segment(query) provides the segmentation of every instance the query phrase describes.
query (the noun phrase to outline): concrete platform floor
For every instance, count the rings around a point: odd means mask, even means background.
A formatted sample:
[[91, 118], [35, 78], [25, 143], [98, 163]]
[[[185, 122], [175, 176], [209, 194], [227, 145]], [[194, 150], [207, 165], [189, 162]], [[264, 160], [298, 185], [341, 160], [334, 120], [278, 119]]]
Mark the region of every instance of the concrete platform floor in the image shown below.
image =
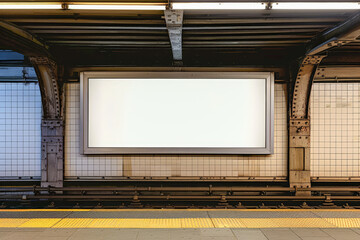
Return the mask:
[[360, 240], [360, 210], [350, 209], [325, 210], [301, 209], [296, 210], [282, 209], [265, 210], [260, 209], [198, 210], [146, 210], [92, 209], [46, 209], [40, 210], [32, 209], [10, 210], [0, 210], [0, 240], [108, 240], [118, 239], [125, 240], [188, 240], [209, 240], [213, 239], [228, 240], [330, 240]]
[[360, 229], [338, 229], [302, 228], [269, 228], [255, 229], [233, 228], [220, 228], [222, 229], [207, 228], [195, 229], [197, 228], [187, 229], [108, 229], [101, 228], [95, 229], [75, 229], [31, 228], [25, 229], [3, 228], [0, 231], [0, 239], [3, 240], [216, 240], [305, 240], [360, 240]]

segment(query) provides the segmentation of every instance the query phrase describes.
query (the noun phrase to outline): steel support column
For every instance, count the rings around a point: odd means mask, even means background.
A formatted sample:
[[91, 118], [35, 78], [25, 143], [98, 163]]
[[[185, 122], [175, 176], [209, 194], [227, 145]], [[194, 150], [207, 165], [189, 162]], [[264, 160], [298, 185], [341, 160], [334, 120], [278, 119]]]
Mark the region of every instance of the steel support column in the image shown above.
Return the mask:
[[[315, 75], [318, 74], [317, 69], [320, 63], [326, 55], [326, 51], [330, 50], [335, 47], [340, 47], [351, 42], [356, 41], [360, 33], [360, 12], [348, 20], [314, 38], [307, 46], [305, 56], [300, 63], [296, 76], [292, 82], [292, 90], [290, 93], [289, 134], [289, 181], [290, 187], [303, 188], [311, 187], [310, 164], [310, 125], [309, 103], [312, 83]], [[297, 192], [297, 194], [303, 195], [310, 194], [310, 192]]]
[[64, 147], [64, 122], [62, 117], [62, 113], [60, 95], [60, 90], [58, 80], [58, 67], [56, 63], [47, 57], [30, 57], [30, 60], [36, 71], [41, 91], [43, 108], [43, 117], [41, 130], [42, 146], [42, 153], [41, 170], [42, 174], [41, 185], [46, 187], [49, 186], [56, 186], [61, 187], [63, 183]]
[[[310, 179], [310, 117], [308, 108], [312, 82], [318, 65], [325, 56], [316, 56], [307, 56], [302, 60], [295, 80], [293, 85], [291, 103], [291, 109], [289, 123], [289, 179], [290, 187], [307, 188], [311, 186]], [[309, 192], [297, 192], [297, 194], [309, 194]]]
[[45, 187], [52, 186], [61, 187], [63, 186], [64, 158], [64, 122], [60, 119], [43, 119], [41, 128], [42, 138], [42, 146], [41, 157], [42, 155], [41, 164], [41, 186]]

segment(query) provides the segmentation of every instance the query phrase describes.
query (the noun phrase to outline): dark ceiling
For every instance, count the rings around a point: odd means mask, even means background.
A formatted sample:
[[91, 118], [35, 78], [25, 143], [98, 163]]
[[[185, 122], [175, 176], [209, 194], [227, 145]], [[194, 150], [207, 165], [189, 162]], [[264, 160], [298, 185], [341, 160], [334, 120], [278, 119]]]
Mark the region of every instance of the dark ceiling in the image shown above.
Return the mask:
[[[191, 10], [185, 10], [182, 31], [183, 64], [190, 66], [211, 66], [220, 65], [224, 66], [243, 65], [278, 66], [286, 64], [300, 56], [304, 53], [305, 45], [312, 39], [326, 30], [334, 27], [350, 18], [357, 12], [346, 10], [323, 11], [315, 10], [209, 10], [205, 11]], [[1, 19], [11, 23], [33, 34], [50, 47], [51, 54], [59, 61], [66, 65], [85, 66], [111, 65], [140, 66], [165, 66], [173, 64], [171, 46], [163, 11], [141, 11], [59, 10], [0, 10]], [[357, 51], [360, 46], [360, 41], [340, 48], [345, 51]]]

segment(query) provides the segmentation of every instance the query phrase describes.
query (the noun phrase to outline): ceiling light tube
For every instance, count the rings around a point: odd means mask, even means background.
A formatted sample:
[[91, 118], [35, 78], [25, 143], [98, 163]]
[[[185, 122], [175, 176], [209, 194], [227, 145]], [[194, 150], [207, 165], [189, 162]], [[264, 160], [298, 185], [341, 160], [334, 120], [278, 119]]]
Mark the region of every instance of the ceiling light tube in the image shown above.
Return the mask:
[[177, 10], [248, 10], [257, 9], [262, 10], [266, 9], [266, 4], [261, 2], [176, 2], [172, 3], [172, 9]]
[[42, 9], [48, 10], [55, 9], [62, 9], [62, 4], [57, 3], [53, 3], [35, 2], [16, 2], [18, 3], [10, 2], [1, 2], [0, 5], [0, 10], [8, 10], [15, 9], [13, 10], [20, 9], [35, 9], [33, 10]]
[[360, 9], [360, 4], [357, 2], [281, 2], [277, 3], [272, 3], [272, 9], [289, 10], [345, 10]]
[[68, 4], [68, 9], [77, 10], [166, 10], [166, 6], [165, 5], [143, 4]]

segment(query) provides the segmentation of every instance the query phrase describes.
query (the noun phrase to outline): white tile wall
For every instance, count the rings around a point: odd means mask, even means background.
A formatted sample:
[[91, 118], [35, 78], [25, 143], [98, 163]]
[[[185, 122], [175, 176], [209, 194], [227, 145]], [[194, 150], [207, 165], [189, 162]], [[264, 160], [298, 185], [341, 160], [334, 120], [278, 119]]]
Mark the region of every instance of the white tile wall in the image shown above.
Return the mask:
[[287, 115], [285, 93], [285, 85], [275, 84], [275, 154], [267, 156], [231, 155], [123, 155], [84, 156], [79, 153], [79, 142], [80, 138], [79, 133], [79, 129], [80, 87], [78, 83], [69, 83], [66, 87], [66, 123], [65, 146], [65, 177], [105, 177], [128, 176], [170, 176], [174, 177], [179, 176], [183, 177], [218, 176], [230, 177], [247, 176], [261, 176], [282, 177], [287, 176], [287, 134], [286, 117]]
[[353, 176], [360, 177], [360, 83], [314, 83], [311, 95], [311, 175], [314, 177], [349, 177]]
[[41, 166], [41, 119], [42, 115], [41, 98], [39, 87], [37, 83], [18, 83], [0, 82], [0, 177], [39, 177]]

